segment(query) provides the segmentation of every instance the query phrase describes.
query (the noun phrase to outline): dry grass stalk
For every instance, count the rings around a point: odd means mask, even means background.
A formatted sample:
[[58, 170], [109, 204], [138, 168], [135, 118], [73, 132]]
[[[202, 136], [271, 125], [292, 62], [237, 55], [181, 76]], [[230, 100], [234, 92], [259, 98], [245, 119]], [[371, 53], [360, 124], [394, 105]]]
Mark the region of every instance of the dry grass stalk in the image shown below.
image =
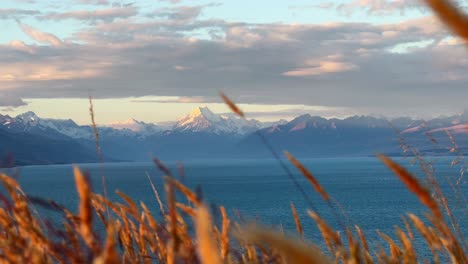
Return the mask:
[[178, 243], [179, 245], [177, 230], [177, 212], [175, 202], [175, 195], [173, 187], [173, 185], [169, 183], [165, 183], [166, 189], [167, 201], [168, 205], [169, 219], [170, 226], [169, 227], [172, 243], [171, 241], [171, 246], [169, 250], [173, 255], [178, 249]]
[[417, 258], [411, 241], [405, 233], [401, 229], [397, 227], [396, 230], [397, 235], [399, 238], [403, 246], [404, 252], [403, 257], [404, 261], [402, 262], [407, 263], [417, 263]]
[[154, 157], [153, 156], [153, 161], [156, 165], [160, 171], [162, 171], [165, 175], [166, 176], [172, 176], [172, 174], [169, 168], [161, 161], [158, 158]]
[[310, 211], [308, 211], [309, 216], [314, 220], [318, 227], [321, 233], [323, 238], [327, 245], [331, 253], [336, 252], [342, 249], [342, 242], [340, 237], [337, 232], [336, 232], [321, 218], [314, 212]]
[[203, 264], [221, 264], [222, 260], [218, 253], [219, 251], [216, 245], [216, 242], [213, 237], [213, 225], [211, 220], [211, 216], [207, 209], [205, 205], [200, 205], [197, 209], [195, 220], [195, 226], [198, 243], [197, 247], [200, 258]]
[[147, 171], [146, 174], [150, 183], [152, 190], [158, 203], [161, 212], [164, 216], [165, 212], [164, 207], [159, 195], [159, 194], [156, 188], [151, 179], [151, 178]]
[[296, 229], [299, 235], [303, 238], [303, 236], [304, 236], [302, 227], [299, 216], [296, 209], [294, 205], [295, 204], [291, 202], [290, 207], [291, 205], [291, 210], [293, 215], [296, 226]]
[[95, 120], [94, 109], [93, 101], [91, 96], [89, 96], [89, 111], [91, 119], [91, 127], [92, 125], [95, 141], [96, 149], [98, 154], [98, 158], [102, 161], [102, 157], [101, 148], [99, 142], [99, 134]]
[[220, 92], [220, 95], [223, 100], [229, 107], [234, 113], [243, 118], [245, 117], [244, 114], [237, 105], [224, 94], [225, 93]]
[[195, 193], [175, 179], [171, 177], [166, 177], [166, 180], [175, 187], [187, 197], [189, 201], [193, 203], [196, 206], [200, 205], [201, 202]]
[[369, 251], [369, 247], [366, 239], [365, 236], [359, 226], [356, 225], [355, 228], [357, 232], [362, 244], [364, 248], [367, 252]]
[[184, 204], [177, 202], [176, 203], [176, 207], [180, 209], [185, 213], [190, 216], [194, 217], [196, 214], [196, 210], [193, 208]]
[[[323, 263], [323, 255], [317, 247], [299, 240], [286, 239], [283, 233], [254, 229], [243, 229], [235, 221], [232, 225], [243, 231], [238, 234], [238, 240], [232, 241], [229, 233], [231, 222], [227, 216], [225, 209], [221, 206], [222, 226], [219, 231], [213, 223], [205, 205], [193, 208], [189, 205], [176, 201], [174, 193], [174, 181], [168, 180], [166, 184], [167, 197], [166, 202], [168, 210], [161, 221], [157, 223], [144, 203], [140, 202], [140, 207], [129, 197], [122, 193], [118, 193], [126, 203], [111, 202], [99, 194], [92, 194], [85, 176], [78, 170], [75, 177], [80, 198], [80, 214], [75, 216], [65, 208], [60, 208], [64, 215], [63, 230], [54, 229], [40, 223], [41, 219], [28, 204], [28, 199], [15, 181], [4, 175], [0, 175], [0, 181], [7, 186], [9, 197], [4, 199], [0, 196], [0, 203], [6, 204], [0, 210], [0, 264], [2, 259], [17, 263], [125, 263], [207, 263], [282, 263], [303, 263], [319, 257], [318, 263]], [[371, 248], [359, 227], [355, 227], [363, 247], [359, 245], [350, 230], [346, 229], [348, 246], [344, 245], [339, 233], [335, 231], [321, 218], [316, 214], [309, 212], [322, 234], [323, 240], [330, 250], [333, 261], [337, 263], [373, 263], [377, 261], [384, 263], [413, 263], [419, 260], [414, 249], [411, 229], [405, 224], [406, 229], [396, 228], [396, 234], [401, 243], [401, 247], [388, 236], [381, 234], [390, 248], [390, 256], [382, 249], [375, 254], [370, 252]], [[424, 238], [433, 256], [434, 263], [441, 263], [439, 257], [450, 257], [453, 263], [467, 263], [466, 254], [445, 222], [431, 214], [427, 225], [413, 214], [408, 216], [412, 224]], [[107, 236], [105, 244], [95, 236], [85, 236], [92, 230], [94, 221], [89, 219], [94, 209], [106, 226]], [[177, 212], [181, 209], [195, 218], [196, 236], [192, 235], [184, 218]], [[190, 197], [194, 193], [180, 183], [178, 189]], [[106, 207], [114, 213], [112, 219], [106, 219], [102, 215]], [[292, 204], [291, 210], [297, 212], [296, 208]], [[59, 238], [52, 235], [61, 232]]]
[[120, 191], [119, 190], [115, 190], [116, 194], [120, 196], [123, 200], [124, 199], [128, 206], [126, 207], [125, 207], [128, 212], [137, 219], [138, 219], [139, 215], [139, 210], [136, 204], [131, 198]]
[[430, 209], [434, 216], [438, 218], [438, 219], [442, 219], [442, 214], [436, 201], [432, 197], [429, 191], [420, 185], [419, 181], [414, 177], [404, 168], [389, 158], [384, 155], [379, 155], [379, 158], [383, 161], [386, 166], [390, 168], [411, 191], [416, 194], [419, 199], [424, 205]]
[[346, 228], [346, 234], [348, 239], [349, 253], [349, 260], [347, 263], [351, 264], [355, 264], [362, 263], [361, 253], [360, 250], [359, 243], [356, 241], [355, 240], [351, 231], [349, 228]]
[[412, 221], [413, 225], [416, 229], [422, 235], [431, 251], [440, 250], [442, 245], [439, 236], [434, 236], [434, 232], [431, 231], [429, 227], [428, 228], [420, 218], [413, 214], [408, 214], [409, 219]]
[[315, 246], [306, 244], [298, 240], [287, 239], [282, 234], [267, 230], [264, 230], [256, 228], [251, 228], [242, 230], [238, 236], [250, 243], [258, 245], [268, 245], [281, 253], [285, 262], [283, 263], [333, 263]]
[[115, 230], [114, 230], [117, 225], [113, 223], [111, 224], [110, 224], [107, 230], [107, 236], [105, 245], [100, 255], [94, 260], [93, 264], [104, 264], [121, 263], [121, 260], [119, 254], [116, 249]]
[[379, 231], [377, 231], [378, 235], [384, 239], [388, 244], [390, 248], [391, 258], [391, 262], [393, 262], [397, 263], [398, 259], [402, 256], [402, 251], [400, 247], [395, 243], [395, 241], [388, 236], [384, 234]]
[[325, 201], [329, 201], [330, 198], [326, 191], [322, 187], [313, 175], [292, 155], [288, 152], [284, 152], [285, 155], [292, 164], [300, 171], [313, 186], [316, 191], [320, 194]]
[[413, 240], [414, 240], [414, 234], [407, 220], [404, 216], [402, 216], [402, 220], [404, 224], [407, 234], [408, 234], [410, 239]]
[[463, 12], [456, 7], [455, 8], [454, 4], [447, 0], [425, 0], [428, 6], [432, 9], [442, 22], [444, 22], [453, 32], [468, 41], [468, 19], [466, 15], [462, 13]]
[[94, 234], [92, 227], [92, 214], [91, 193], [91, 189], [88, 176], [84, 175], [78, 167], [74, 167], [74, 173], [76, 186], [77, 190], [80, 200], [79, 208], [80, 226], [80, 233], [87, 244], [90, 248], [95, 249]]
[[229, 237], [230, 225], [230, 221], [226, 212], [226, 210], [223, 205], [222, 207], [221, 205], [220, 210], [222, 217], [222, 224], [221, 243], [221, 257], [225, 260], [226, 260], [229, 254]]

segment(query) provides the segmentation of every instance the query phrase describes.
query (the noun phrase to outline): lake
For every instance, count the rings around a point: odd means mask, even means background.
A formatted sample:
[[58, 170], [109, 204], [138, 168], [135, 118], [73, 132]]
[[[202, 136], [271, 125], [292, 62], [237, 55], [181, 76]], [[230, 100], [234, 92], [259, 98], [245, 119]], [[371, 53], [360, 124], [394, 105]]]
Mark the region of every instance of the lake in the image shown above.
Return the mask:
[[[313, 221], [307, 215], [306, 210], [311, 209], [295, 186], [275, 160], [211, 160], [209, 161], [187, 161], [183, 163], [185, 175], [181, 181], [193, 189], [200, 189], [204, 199], [211, 205], [224, 205], [232, 217], [236, 219], [235, 208], [245, 218], [292, 232], [296, 229], [291, 213], [290, 203], [294, 202], [301, 218], [305, 234], [310, 239], [319, 244], [320, 236]], [[403, 226], [402, 215], [411, 212], [421, 216], [426, 210], [415, 196], [376, 158], [328, 158], [301, 160], [315, 176], [330, 195], [340, 203], [350, 218], [348, 224], [360, 225], [372, 243], [378, 242], [385, 244], [376, 234], [375, 229], [393, 235], [395, 225]], [[79, 164], [80, 168], [90, 173], [94, 191], [102, 193], [101, 172], [105, 175], [110, 200], [121, 200], [113, 191], [117, 189], [124, 192], [136, 201], [144, 201], [157, 216], [158, 207], [146, 174], [148, 172], [161, 195], [164, 191], [162, 180], [162, 174], [153, 163], [138, 163]], [[76, 211], [78, 201], [72, 171], [73, 165], [52, 165], [50, 166], [28, 166], [19, 168], [19, 181], [26, 193], [32, 196], [52, 199]], [[335, 229], [342, 229], [333, 210], [328, 207], [315, 192], [312, 187], [294, 167], [289, 166], [295, 177], [312, 201], [314, 207]], [[436, 175], [453, 208], [457, 207], [456, 198], [447, 182], [447, 178], [456, 179], [459, 175], [460, 166], [450, 167], [451, 157], [436, 157]], [[408, 159], [396, 158], [396, 160], [406, 166], [420, 178], [425, 177], [417, 165], [410, 166]], [[460, 210], [454, 210], [463, 232], [468, 237], [467, 223]], [[167, 164], [172, 170], [174, 175], [178, 174], [177, 164]], [[50, 218], [57, 217], [54, 213], [40, 211]], [[468, 188], [465, 180], [461, 190], [466, 195]], [[418, 236], [416, 245], [424, 246], [424, 241]]]

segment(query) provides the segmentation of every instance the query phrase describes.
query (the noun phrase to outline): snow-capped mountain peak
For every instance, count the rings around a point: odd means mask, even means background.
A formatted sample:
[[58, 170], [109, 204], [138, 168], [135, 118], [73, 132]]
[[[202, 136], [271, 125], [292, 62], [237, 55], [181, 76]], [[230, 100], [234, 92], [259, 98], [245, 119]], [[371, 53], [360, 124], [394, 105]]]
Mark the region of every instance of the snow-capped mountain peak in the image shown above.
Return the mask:
[[132, 118], [122, 122], [117, 122], [111, 123], [106, 125], [106, 127], [118, 130], [130, 131], [133, 133], [137, 133], [143, 135], [141, 136], [146, 136], [161, 132], [163, 129], [159, 126], [155, 124], [142, 122]]
[[213, 113], [208, 107], [198, 107], [193, 110], [187, 115], [179, 119], [177, 123], [174, 127], [174, 131], [179, 132], [201, 132], [219, 134], [229, 134], [244, 135], [255, 131], [266, 126], [262, 122], [255, 120], [248, 120], [240, 118], [236, 116], [224, 115]]
[[201, 122], [204, 120], [211, 122], [219, 122], [225, 119], [221, 117], [221, 116], [214, 113], [207, 107], [198, 107], [193, 110], [187, 115], [178, 119], [179, 125], [183, 126], [192, 123]]
[[193, 110], [187, 115], [178, 119], [178, 121], [174, 128], [175, 130], [182, 131], [207, 132], [217, 130], [221, 128], [221, 131], [216, 131], [217, 132], [221, 132], [223, 127], [224, 119], [214, 113], [206, 107], [198, 107]]
[[39, 124], [40, 119], [34, 112], [30, 111], [29, 111], [22, 114], [16, 116], [15, 119], [20, 122], [21, 122], [26, 125], [35, 126]]
[[108, 127], [110, 127], [116, 129], [127, 129], [136, 132], [140, 131], [141, 129], [142, 122], [140, 122], [132, 118], [125, 121], [118, 122], [114, 122], [106, 125]]

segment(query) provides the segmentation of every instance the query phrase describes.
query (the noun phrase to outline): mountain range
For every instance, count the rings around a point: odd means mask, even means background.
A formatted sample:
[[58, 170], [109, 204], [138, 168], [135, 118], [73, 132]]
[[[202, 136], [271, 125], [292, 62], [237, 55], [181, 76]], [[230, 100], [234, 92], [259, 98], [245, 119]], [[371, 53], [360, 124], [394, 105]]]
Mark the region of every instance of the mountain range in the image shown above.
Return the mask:
[[[264, 158], [272, 156], [261, 137], [263, 137], [274, 150], [280, 153], [284, 150], [288, 150], [297, 156], [304, 157], [357, 156], [368, 156], [379, 152], [395, 155], [401, 155], [401, 142], [397, 139], [402, 138], [423, 152], [432, 155], [448, 154], [453, 145], [446, 131], [453, 136], [461, 152], [466, 152], [468, 144], [468, 113], [425, 120], [402, 117], [391, 120], [369, 116], [354, 116], [343, 119], [328, 119], [316, 116], [302, 115], [290, 121], [264, 122], [253, 119], [244, 119], [234, 116], [216, 114], [206, 107], [198, 107], [169, 126], [142, 122], [134, 119], [98, 127], [99, 141], [104, 161], [146, 161], [153, 155], [166, 159], [245, 158]], [[14, 117], [0, 114], [0, 156], [4, 158], [3, 166], [12, 165], [43, 164], [97, 162], [98, 160], [95, 144], [95, 135], [91, 126], [76, 124], [72, 119], [64, 120], [40, 118], [34, 112], [27, 112]]]

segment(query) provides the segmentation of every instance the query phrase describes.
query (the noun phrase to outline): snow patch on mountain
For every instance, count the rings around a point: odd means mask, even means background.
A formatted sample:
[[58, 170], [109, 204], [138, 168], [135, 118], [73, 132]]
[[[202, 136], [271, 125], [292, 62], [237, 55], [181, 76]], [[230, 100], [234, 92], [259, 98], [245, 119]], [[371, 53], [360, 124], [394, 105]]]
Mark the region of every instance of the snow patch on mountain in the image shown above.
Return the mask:
[[271, 122], [267, 126], [263, 123], [255, 119], [248, 120], [235, 116], [222, 115], [214, 113], [207, 107], [198, 107], [185, 116], [179, 119], [172, 130], [179, 132], [201, 132], [219, 134], [231, 134], [244, 135], [255, 131], [262, 128], [270, 126]]
[[146, 136], [159, 133], [164, 129], [155, 124], [142, 122], [143, 121], [138, 121], [132, 118], [126, 121], [107, 124], [106, 127], [107, 127], [119, 130], [125, 130], [140, 134]]
[[421, 125], [419, 125], [417, 126], [406, 129], [401, 132], [403, 134], [410, 133], [414, 133], [419, 131], [425, 127]]
[[446, 130], [454, 134], [468, 134], [468, 123], [464, 123], [466, 124], [460, 124], [444, 128], [432, 129], [434, 130], [429, 131], [429, 133], [440, 132], [442, 132]]

